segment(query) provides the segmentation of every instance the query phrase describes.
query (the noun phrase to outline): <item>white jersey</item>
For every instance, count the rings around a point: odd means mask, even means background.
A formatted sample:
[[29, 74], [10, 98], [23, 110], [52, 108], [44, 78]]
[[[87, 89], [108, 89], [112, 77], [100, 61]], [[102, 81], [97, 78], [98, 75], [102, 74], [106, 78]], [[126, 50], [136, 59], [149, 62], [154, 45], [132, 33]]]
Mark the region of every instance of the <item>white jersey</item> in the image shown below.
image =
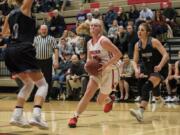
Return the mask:
[[93, 45], [92, 42], [92, 38], [89, 42], [88, 40], [87, 48], [88, 46], [88, 51], [92, 58], [96, 58], [96, 57], [100, 58], [101, 62], [104, 63], [108, 62], [111, 58], [112, 56], [110, 52], [104, 49], [101, 45], [101, 40], [105, 38], [104, 36], [101, 36], [97, 42]]
[[[101, 93], [109, 95], [107, 94], [109, 94], [113, 91], [111, 90], [114, 89], [115, 83], [116, 85], [119, 81], [119, 72], [118, 68], [115, 67], [115, 65], [110, 65], [112, 66], [108, 66], [99, 76], [91, 76], [89, 77], [96, 81], [100, 89]], [[102, 63], [107, 63], [112, 58], [112, 54], [107, 50], [104, 49], [101, 44], [102, 39], [107, 38], [103, 36], [101, 36], [97, 42], [98, 43], [92, 44], [92, 40], [89, 41], [87, 45], [88, 51], [91, 56], [91, 57], [96, 59], [96, 57], [100, 58]], [[113, 70], [116, 69], [118, 70]]]

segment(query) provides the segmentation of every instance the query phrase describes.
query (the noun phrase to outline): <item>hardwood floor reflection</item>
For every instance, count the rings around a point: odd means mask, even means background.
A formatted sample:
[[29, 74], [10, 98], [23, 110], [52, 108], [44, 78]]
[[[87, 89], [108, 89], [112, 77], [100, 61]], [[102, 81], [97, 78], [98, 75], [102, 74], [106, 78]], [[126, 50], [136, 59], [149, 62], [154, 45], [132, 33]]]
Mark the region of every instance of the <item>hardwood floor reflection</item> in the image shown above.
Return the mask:
[[[67, 124], [68, 120], [72, 115], [74, 109], [75, 109], [78, 102], [58, 101], [52, 101], [49, 103], [45, 103], [43, 110], [43, 116], [47, 121], [49, 126], [49, 130], [40, 130], [37, 128], [33, 127], [29, 129], [24, 129], [12, 126], [9, 125], [9, 122], [15, 102], [15, 98], [8, 99], [10, 98], [0, 98], [0, 133], [6, 133], [16, 135], [48, 135], [180, 135], [180, 105], [176, 104], [169, 104], [163, 105], [158, 107], [156, 111], [152, 112], [153, 105], [149, 105], [145, 113], [144, 118], [144, 122], [138, 123], [129, 113], [129, 109], [133, 107], [137, 107], [137, 104], [133, 103], [115, 103], [114, 107], [112, 112], [106, 114], [102, 112], [102, 107], [93, 102], [90, 103], [87, 109], [78, 120], [78, 127], [74, 129], [68, 128]], [[33, 103], [27, 103], [25, 107], [25, 112], [24, 114], [27, 119], [30, 119]]]

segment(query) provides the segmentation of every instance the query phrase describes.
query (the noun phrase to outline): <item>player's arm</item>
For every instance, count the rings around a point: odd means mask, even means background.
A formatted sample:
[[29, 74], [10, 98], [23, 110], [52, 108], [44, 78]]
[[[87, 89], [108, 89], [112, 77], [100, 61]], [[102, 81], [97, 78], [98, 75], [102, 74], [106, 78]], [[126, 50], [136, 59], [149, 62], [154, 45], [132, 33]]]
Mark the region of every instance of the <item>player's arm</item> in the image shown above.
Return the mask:
[[111, 53], [112, 53], [112, 57], [113, 56], [107, 63], [106, 62], [104, 66], [106, 67], [111, 65], [117, 63], [117, 62], [122, 56], [122, 54], [119, 50], [108, 38], [105, 38], [101, 40], [101, 45], [103, 48]]
[[87, 45], [87, 60], [85, 61], [88, 61], [92, 59], [92, 58], [89, 51], [88, 44]]
[[4, 24], [2, 30], [2, 37], [9, 37], [10, 35], [10, 31], [8, 22], [8, 18], [10, 17], [6, 16]]
[[3, 25], [2, 30], [0, 42], [0, 48], [5, 48], [6, 46], [6, 42], [5, 38], [8, 38], [10, 35], [10, 31], [8, 21], [8, 15], [5, 19], [5, 21]]
[[160, 65], [156, 65], [158, 66], [162, 69], [163, 66], [168, 62], [169, 58], [169, 56], [166, 50], [160, 42], [159, 40], [153, 38], [152, 41], [152, 43], [153, 47], [157, 49], [161, 54], [163, 56], [159, 64]]
[[24, 15], [31, 17], [31, 8], [34, 0], [24, 0], [22, 6], [21, 7], [21, 11], [22, 11]]

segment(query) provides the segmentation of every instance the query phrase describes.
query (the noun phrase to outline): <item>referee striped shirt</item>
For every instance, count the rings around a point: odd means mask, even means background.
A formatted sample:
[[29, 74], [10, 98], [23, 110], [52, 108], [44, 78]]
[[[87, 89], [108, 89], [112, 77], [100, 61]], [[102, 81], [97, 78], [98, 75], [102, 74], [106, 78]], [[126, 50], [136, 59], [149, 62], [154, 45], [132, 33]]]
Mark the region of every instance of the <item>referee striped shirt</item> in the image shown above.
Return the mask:
[[49, 35], [48, 35], [44, 37], [40, 35], [38, 36], [36, 36], [34, 40], [34, 45], [36, 49], [36, 58], [42, 60], [48, 59], [52, 57], [53, 53], [54, 48], [55, 49], [58, 49], [57, 42], [55, 38]]

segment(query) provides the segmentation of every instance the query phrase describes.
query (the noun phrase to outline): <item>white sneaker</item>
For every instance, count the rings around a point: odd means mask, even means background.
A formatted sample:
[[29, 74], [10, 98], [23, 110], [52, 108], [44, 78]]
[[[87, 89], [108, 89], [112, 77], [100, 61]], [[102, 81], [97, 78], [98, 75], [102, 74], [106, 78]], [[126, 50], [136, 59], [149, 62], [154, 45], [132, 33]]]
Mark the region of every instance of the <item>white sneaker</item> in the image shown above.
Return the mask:
[[152, 112], [156, 111], [156, 109], [161, 107], [166, 104], [165, 103], [165, 102], [163, 98], [161, 96], [159, 99], [155, 99], [155, 102], [156, 103], [152, 104]]
[[178, 102], [178, 100], [177, 96], [173, 96], [175, 97], [171, 98], [170, 102]]
[[171, 97], [169, 95], [165, 101], [166, 102], [170, 102], [171, 101]]
[[20, 127], [25, 128], [29, 128], [32, 126], [30, 125], [29, 124], [25, 118], [23, 116], [19, 117], [15, 117], [13, 116], [10, 121], [10, 123], [11, 125]]
[[155, 96], [153, 96], [152, 99], [151, 103], [155, 103], [156, 99], [155, 100]]
[[139, 110], [141, 109], [130, 109], [130, 114], [136, 118], [139, 122], [142, 122], [143, 120], [143, 113]]
[[36, 126], [40, 129], [48, 129], [48, 125], [44, 120], [43, 121], [41, 117], [33, 116], [29, 122], [30, 125], [35, 126]]
[[141, 101], [140, 100], [140, 96], [137, 96], [134, 101], [137, 102]]

